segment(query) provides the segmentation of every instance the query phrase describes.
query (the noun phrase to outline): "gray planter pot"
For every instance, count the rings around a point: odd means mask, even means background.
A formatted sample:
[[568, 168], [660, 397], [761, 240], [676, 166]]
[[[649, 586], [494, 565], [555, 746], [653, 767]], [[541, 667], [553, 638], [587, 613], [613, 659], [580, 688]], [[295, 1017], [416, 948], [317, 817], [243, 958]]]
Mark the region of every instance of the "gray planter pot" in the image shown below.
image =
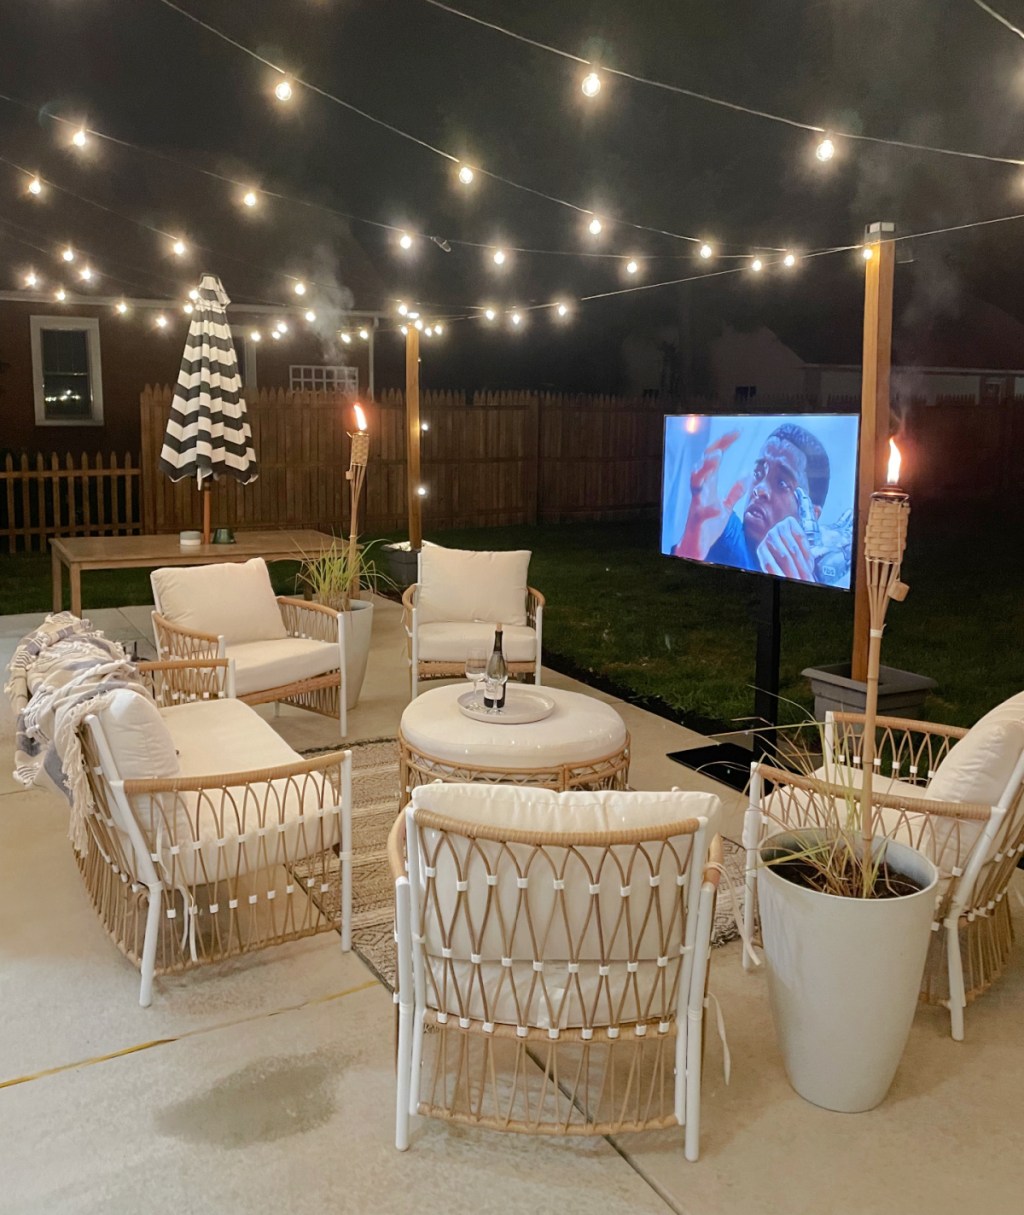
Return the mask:
[[[816, 720], [824, 722], [826, 711], [838, 711], [860, 713], [864, 712], [866, 697], [866, 682], [850, 679], [850, 663], [841, 663], [803, 670], [801, 674], [810, 681], [815, 697], [814, 715]], [[880, 667], [877, 710], [880, 715], [917, 719], [922, 717], [926, 693], [937, 686], [936, 682], [928, 677], [885, 666]]]
[[382, 545], [388, 567], [389, 575], [399, 590], [404, 590], [417, 581], [418, 573], [418, 550], [403, 548], [393, 545]]

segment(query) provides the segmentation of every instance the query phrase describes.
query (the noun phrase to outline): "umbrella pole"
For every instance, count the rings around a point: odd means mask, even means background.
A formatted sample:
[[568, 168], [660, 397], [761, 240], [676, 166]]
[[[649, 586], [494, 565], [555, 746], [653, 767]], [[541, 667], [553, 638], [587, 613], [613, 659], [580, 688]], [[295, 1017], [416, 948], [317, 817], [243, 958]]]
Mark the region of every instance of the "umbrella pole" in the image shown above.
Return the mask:
[[211, 544], [211, 517], [210, 490], [208, 485], [200, 489], [203, 506], [202, 543], [206, 545]]

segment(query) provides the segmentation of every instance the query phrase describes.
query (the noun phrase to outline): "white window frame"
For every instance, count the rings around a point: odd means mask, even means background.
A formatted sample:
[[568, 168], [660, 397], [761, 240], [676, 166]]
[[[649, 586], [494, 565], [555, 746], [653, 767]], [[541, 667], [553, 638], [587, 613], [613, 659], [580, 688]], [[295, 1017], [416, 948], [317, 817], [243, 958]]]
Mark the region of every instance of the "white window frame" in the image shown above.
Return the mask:
[[[100, 347], [99, 322], [97, 318], [48, 315], [32, 315], [30, 319], [30, 331], [36, 426], [104, 426], [102, 374]], [[42, 351], [42, 330], [79, 330], [86, 331], [89, 374], [90, 402], [90, 416], [86, 418], [47, 418], [45, 406]]]
[[290, 364], [289, 369], [289, 391], [332, 391], [337, 390], [358, 395], [359, 387], [359, 375], [358, 368], [352, 365], [304, 364]]

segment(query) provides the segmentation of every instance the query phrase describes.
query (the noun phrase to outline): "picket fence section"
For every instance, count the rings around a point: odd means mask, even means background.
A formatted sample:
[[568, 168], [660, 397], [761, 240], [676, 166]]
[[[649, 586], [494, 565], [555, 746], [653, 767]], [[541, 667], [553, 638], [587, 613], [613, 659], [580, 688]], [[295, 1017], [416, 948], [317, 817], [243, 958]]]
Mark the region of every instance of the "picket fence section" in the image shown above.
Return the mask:
[[138, 533], [141, 529], [140, 492], [140, 468], [131, 454], [83, 455], [79, 457], [22, 453], [17, 457], [7, 453], [0, 468], [0, 540], [7, 552], [45, 550], [50, 536], [105, 536]]

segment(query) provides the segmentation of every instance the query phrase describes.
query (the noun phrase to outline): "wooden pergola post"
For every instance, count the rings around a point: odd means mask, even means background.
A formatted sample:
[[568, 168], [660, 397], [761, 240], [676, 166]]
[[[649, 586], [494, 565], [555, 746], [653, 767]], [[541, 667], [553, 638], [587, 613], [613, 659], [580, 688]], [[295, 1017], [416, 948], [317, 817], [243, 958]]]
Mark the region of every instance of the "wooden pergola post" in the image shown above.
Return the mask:
[[895, 262], [894, 223], [876, 221], [865, 230], [865, 248], [871, 249], [873, 255], [865, 261], [865, 281], [860, 442], [858, 473], [858, 514], [856, 536], [855, 607], [851, 679], [862, 681], [867, 679], [870, 619], [864, 545], [865, 523], [872, 492], [883, 482], [890, 422], [890, 389], [894, 272]]
[[419, 550], [422, 546], [421, 500], [418, 491], [421, 482], [420, 473], [420, 451], [421, 433], [420, 412], [419, 331], [409, 323], [406, 338], [406, 419], [408, 535], [412, 550]]

